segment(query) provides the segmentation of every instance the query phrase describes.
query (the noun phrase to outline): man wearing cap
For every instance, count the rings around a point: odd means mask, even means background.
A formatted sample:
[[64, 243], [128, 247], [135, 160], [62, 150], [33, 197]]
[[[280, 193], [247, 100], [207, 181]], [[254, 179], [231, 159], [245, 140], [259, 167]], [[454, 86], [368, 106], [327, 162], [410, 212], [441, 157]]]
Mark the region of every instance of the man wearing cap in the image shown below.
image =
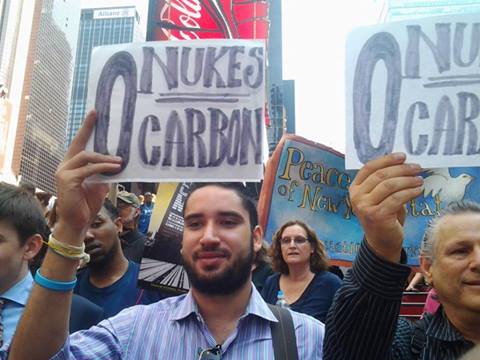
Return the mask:
[[117, 195], [117, 207], [123, 228], [122, 232], [119, 235], [121, 242], [121, 246], [124, 254], [127, 259], [140, 264], [143, 253], [146, 238], [145, 235], [137, 230], [137, 224], [140, 213], [140, 202], [138, 198], [135, 194], [125, 191], [120, 191]]

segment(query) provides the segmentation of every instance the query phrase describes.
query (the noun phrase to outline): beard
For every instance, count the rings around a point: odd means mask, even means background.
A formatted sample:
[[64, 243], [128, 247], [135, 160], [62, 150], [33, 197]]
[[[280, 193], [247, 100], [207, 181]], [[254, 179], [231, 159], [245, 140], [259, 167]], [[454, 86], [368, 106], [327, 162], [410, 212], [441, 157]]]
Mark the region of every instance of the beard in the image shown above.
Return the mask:
[[115, 255], [118, 249], [119, 245], [118, 243], [115, 243], [107, 252], [96, 255], [91, 257], [90, 262], [86, 265], [93, 270], [101, 270], [103, 269], [111, 262]]
[[240, 289], [249, 279], [251, 272], [254, 257], [253, 242], [251, 238], [249, 251], [247, 253], [237, 257], [227, 268], [220, 273], [204, 276], [199, 274], [195, 269], [191, 259], [187, 259], [185, 254], [183, 256], [183, 264], [193, 288], [205, 295], [231, 295]]

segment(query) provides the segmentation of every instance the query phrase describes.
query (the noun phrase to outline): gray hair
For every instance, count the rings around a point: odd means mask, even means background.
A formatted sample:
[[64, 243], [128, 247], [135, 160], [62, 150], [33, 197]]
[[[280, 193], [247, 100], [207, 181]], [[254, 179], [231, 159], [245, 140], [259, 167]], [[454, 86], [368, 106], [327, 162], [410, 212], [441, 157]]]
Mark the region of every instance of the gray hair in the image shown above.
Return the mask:
[[460, 360], [475, 360], [480, 358], [480, 345], [477, 345], [463, 356]]
[[438, 215], [430, 220], [428, 224], [421, 244], [421, 248], [420, 252], [421, 256], [427, 259], [431, 262], [435, 261], [434, 260], [435, 249], [438, 236], [437, 235], [438, 230], [438, 226], [440, 222], [445, 216], [452, 215], [457, 215], [467, 213], [480, 213], [480, 204], [470, 201], [463, 201], [453, 202], [440, 211]]

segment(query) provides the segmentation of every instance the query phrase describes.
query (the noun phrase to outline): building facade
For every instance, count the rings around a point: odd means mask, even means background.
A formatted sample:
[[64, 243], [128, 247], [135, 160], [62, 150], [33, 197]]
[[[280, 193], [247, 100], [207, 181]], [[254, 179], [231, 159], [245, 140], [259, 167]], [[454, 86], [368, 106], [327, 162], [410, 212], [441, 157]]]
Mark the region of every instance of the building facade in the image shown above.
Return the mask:
[[10, 99], [12, 104], [10, 134], [14, 139], [12, 143], [11, 170], [16, 177], [33, 184], [44, 191], [55, 192], [54, 173], [64, 155], [65, 131], [75, 50], [80, 8], [77, 0], [24, 0], [21, 12], [20, 29], [16, 42], [15, 59], [11, 84]]
[[4, 88], [9, 89], [11, 85], [15, 55], [17, 47], [17, 42], [20, 30], [21, 11], [23, 6], [23, 0], [0, 0], [0, 85]]
[[283, 80], [282, 27], [282, 12], [281, 1], [275, 1], [271, 0], [269, 3], [269, 17], [270, 23], [268, 47], [267, 85], [268, 89], [267, 95], [269, 122], [267, 129], [267, 134], [269, 153], [272, 153], [285, 132], [295, 133], [295, 103], [294, 80]]
[[459, 14], [476, 13], [480, 12], [480, 0], [425, 0], [421, 1], [415, 0], [386, 0], [383, 9], [381, 19], [384, 21], [397, 21], [424, 17], [433, 16], [437, 16], [453, 14]]
[[15, 61], [18, 42], [21, 33], [25, 31], [29, 33], [31, 29], [21, 29], [21, 23], [22, 11], [24, 7], [24, 0], [0, 0], [0, 181], [4, 181], [15, 184], [16, 180], [11, 168], [14, 139], [14, 127], [12, 115], [12, 94], [11, 90], [15, 64], [20, 61]]
[[139, 24], [139, 17], [135, 7], [120, 7], [117, 8], [82, 9], [80, 23], [80, 27], [78, 39], [78, 47], [76, 57], [69, 116], [67, 139], [67, 145], [70, 143], [81, 125], [87, 111], [86, 106], [88, 81], [88, 77], [90, 65], [91, 54], [94, 47], [102, 45], [108, 45], [144, 41], [144, 38], [140, 31]]

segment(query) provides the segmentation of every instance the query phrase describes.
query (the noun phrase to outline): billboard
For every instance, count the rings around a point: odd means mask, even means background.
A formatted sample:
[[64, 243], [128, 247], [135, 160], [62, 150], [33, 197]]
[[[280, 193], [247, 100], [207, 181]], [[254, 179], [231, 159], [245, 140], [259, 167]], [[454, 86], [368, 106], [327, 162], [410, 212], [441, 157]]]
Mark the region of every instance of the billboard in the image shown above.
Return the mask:
[[213, 38], [221, 38], [230, 39], [234, 38], [251, 39], [267, 39], [269, 26], [268, 15], [268, 2], [264, 0], [241, 1], [237, 0], [149, 0], [149, 16], [147, 30], [147, 41], [166, 40], [187, 40]]

